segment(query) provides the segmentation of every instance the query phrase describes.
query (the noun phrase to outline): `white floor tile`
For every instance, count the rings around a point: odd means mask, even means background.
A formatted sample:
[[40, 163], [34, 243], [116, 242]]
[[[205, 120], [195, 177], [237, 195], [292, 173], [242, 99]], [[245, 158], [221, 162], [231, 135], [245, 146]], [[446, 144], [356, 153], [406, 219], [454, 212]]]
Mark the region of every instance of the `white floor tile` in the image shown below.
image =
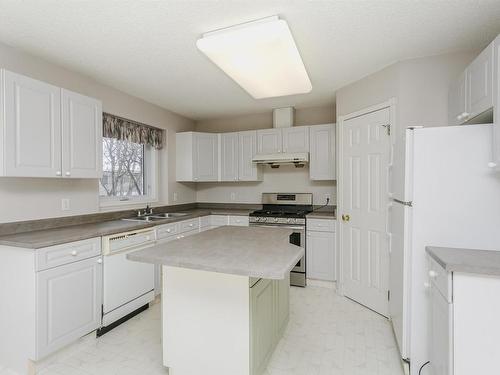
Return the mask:
[[[264, 375], [402, 375], [403, 371], [389, 321], [381, 316], [345, 298], [338, 296], [333, 289], [317, 286], [309, 286], [305, 288], [292, 288], [290, 295], [291, 300], [290, 321]], [[45, 375], [168, 375], [168, 371], [162, 366], [160, 304], [155, 304], [151, 308], [98, 339], [88, 336], [44, 362], [38, 374]], [[8, 370], [0, 368], [0, 375], [16, 375]]]

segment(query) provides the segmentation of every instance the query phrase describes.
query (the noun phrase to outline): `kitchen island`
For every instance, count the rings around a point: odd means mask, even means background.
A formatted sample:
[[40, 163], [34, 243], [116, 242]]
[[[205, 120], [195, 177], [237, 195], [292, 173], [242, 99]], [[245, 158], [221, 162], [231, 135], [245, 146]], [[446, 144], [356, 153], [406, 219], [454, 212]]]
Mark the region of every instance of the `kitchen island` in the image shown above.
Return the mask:
[[163, 363], [169, 370], [169, 375], [197, 375], [201, 374], [234, 375], [258, 375], [262, 374], [288, 322], [289, 310], [289, 273], [304, 254], [304, 249], [289, 243], [290, 229], [253, 227], [236, 227], [228, 226], [211, 230], [178, 240], [149, 248], [127, 255], [130, 260], [162, 265], [163, 272], [162, 301], [162, 325]]

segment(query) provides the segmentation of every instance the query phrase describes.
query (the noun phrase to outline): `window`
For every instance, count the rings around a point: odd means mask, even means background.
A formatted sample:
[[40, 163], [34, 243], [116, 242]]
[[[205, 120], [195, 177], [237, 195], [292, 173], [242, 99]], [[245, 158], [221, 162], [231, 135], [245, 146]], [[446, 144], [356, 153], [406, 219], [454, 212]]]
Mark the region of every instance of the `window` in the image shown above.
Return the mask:
[[103, 177], [101, 178], [99, 187], [100, 193], [101, 205], [113, 205], [122, 203], [149, 202], [156, 200], [156, 151], [152, 146], [111, 138], [103, 137]]

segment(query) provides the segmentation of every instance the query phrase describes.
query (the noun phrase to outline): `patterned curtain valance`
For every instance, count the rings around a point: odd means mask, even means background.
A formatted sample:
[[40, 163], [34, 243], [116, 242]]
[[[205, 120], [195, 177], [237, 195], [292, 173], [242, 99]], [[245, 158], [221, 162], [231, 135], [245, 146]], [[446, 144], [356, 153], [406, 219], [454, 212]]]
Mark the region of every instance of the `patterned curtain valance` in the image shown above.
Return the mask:
[[106, 113], [103, 113], [103, 136], [109, 138], [114, 138], [120, 140], [125, 140], [130, 142], [149, 145], [157, 149], [163, 149], [163, 130], [156, 128], [130, 120]]

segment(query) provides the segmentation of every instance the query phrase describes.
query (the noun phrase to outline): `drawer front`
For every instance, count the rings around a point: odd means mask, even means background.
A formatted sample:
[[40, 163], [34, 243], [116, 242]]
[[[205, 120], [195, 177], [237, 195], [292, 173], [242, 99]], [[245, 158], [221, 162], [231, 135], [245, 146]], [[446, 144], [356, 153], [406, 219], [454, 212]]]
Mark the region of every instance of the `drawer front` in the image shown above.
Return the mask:
[[429, 278], [433, 285], [443, 295], [450, 304], [452, 301], [452, 283], [451, 272], [448, 272], [442, 267], [433, 259], [429, 256]]
[[195, 230], [193, 230], [181, 233], [179, 233], [173, 238], [177, 240], [180, 239], [193, 235], [199, 233], [199, 230], [197, 229]]
[[204, 228], [210, 226], [210, 216], [203, 216], [199, 218], [199, 226], [200, 228]]
[[175, 224], [171, 224], [163, 225], [157, 227], [157, 239], [159, 240], [173, 236], [177, 234], [178, 232], [178, 226], [175, 222]]
[[178, 224], [179, 228], [178, 233], [182, 233], [194, 230], [198, 230], [199, 228], [199, 218], [195, 218], [197, 219], [194, 219], [183, 221], [179, 223]]
[[44, 248], [40, 249], [36, 251], [35, 266], [37, 271], [39, 271], [66, 264], [97, 256], [101, 254], [101, 238], [93, 238], [91, 239], [85, 240]]
[[221, 226], [228, 225], [228, 216], [224, 215], [211, 215], [210, 218], [210, 225], [213, 226]]
[[249, 224], [249, 217], [247, 216], [229, 216], [229, 221], [228, 219], [229, 225], [236, 226], [248, 226]]
[[313, 231], [334, 232], [335, 232], [335, 220], [321, 219], [307, 219], [307, 230]]

